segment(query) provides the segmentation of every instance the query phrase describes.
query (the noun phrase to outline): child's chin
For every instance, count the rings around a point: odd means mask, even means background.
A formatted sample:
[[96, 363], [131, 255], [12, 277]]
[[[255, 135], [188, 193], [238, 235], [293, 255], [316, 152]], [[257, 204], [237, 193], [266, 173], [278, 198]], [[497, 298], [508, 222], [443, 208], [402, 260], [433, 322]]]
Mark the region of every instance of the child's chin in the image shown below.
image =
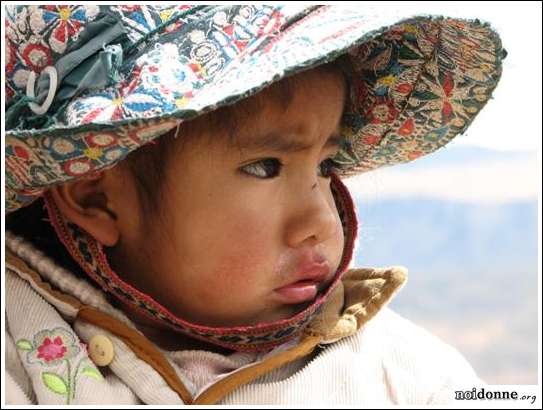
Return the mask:
[[280, 321], [289, 319], [293, 317], [304, 310], [309, 306], [310, 306], [313, 301], [310, 301], [299, 304], [293, 305], [283, 305], [275, 312], [266, 317], [265, 320], [261, 320], [257, 323], [268, 323]]
[[305, 309], [313, 302], [309, 301], [301, 304], [291, 305], [282, 305], [273, 310], [260, 315], [245, 319], [240, 320], [240, 319], [235, 320], [223, 321], [220, 323], [213, 323], [215, 324], [206, 323], [203, 325], [214, 327], [234, 327], [253, 326], [267, 323], [271, 323], [283, 320], [286, 320], [291, 318]]

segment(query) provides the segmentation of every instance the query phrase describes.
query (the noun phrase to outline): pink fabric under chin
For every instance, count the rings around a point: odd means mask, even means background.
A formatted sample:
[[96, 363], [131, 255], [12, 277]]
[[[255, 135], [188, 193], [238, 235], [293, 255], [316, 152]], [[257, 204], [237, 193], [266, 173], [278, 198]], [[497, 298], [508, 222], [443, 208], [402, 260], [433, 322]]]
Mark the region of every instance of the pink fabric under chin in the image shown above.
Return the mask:
[[157, 301], [122, 280], [110, 267], [102, 245], [84, 230], [65, 219], [49, 194], [45, 194], [44, 199], [51, 222], [59, 238], [73, 258], [90, 277], [100, 285], [102, 289], [151, 319], [164, 324], [175, 330], [197, 339], [234, 350], [251, 352], [267, 351], [296, 337], [318, 312], [347, 269], [353, 256], [354, 242], [357, 235], [358, 224], [354, 204], [349, 192], [339, 177], [332, 173], [331, 180], [331, 187], [342, 224], [345, 239], [343, 255], [335, 276], [329, 287], [318, 295], [313, 303], [302, 311], [287, 319], [250, 326], [230, 327], [210, 327], [189, 322], [175, 315]]

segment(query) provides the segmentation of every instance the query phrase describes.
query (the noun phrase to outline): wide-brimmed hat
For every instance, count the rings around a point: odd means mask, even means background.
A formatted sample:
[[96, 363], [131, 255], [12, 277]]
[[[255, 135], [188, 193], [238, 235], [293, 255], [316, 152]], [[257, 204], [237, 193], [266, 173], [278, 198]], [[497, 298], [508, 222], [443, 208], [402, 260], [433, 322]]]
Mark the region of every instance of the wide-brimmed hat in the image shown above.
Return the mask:
[[282, 78], [342, 57], [350, 88], [341, 130], [348, 141], [334, 159], [339, 165], [338, 176], [346, 177], [381, 167], [410, 161], [434, 151], [465, 130], [489, 99], [499, 80], [505, 51], [496, 32], [487, 24], [479, 21], [430, 16], [404, 16], [387, 9], [358, 3], [349, 6], [259, 5], [189, 6], [185, 5], [133, 6], [122, 5], [38, 6], [6, 6], [6, 65], [5, 69], [6, 115], [5, 149], [6, 155], [6, 211], [11, 212], [30, 203], [50, 187], [115, 165], [130, 152], [164, 134], [184, 121], [247, 97]]

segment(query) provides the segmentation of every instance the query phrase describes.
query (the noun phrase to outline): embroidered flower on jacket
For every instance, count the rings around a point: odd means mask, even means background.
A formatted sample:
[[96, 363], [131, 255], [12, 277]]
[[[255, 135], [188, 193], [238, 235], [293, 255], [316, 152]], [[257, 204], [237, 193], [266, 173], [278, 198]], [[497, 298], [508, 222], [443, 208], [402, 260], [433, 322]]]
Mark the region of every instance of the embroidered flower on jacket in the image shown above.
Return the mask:
[[[65, 397], [66, 404], [70, 404], [75, 397], [80, 374], [98, 381], [102, 381], [103, 377], [93, 364], [89, 360], [85, 343], [76, 340], [76, 336], [71, 332], [65, 329], [58, 327], [51, 330], [43, 330], [34, 335], [33, 340], [23, 339], [17, 340], [16, 345], [18, 349], [27, 352], [27, 361], [31, 364], [39, 364], [43, 366], [51, 367], [65, 363], [65, 369], [61, 372], [48, 370], [41, 372], [41, 381], [48, 390], [55, 394]], [[75, 364], [71, 362], [82, 350], [84, 354]]]
[[62, 328], [56, 328], [52, 330], [43, 330], [36, 334], [33, 339], [33, 349], [28, 355], [28, 362], [33, 363], [38, 362], [50, 366], [54, 366], [60, 363], [65, 359], [69, 359], [77, 355], [81, 351], [72, 333]]
[[44, 359], [47, 363], [55, 359], [62, 359], [67, 351], [67, 348], [64, 346], [63, 341], [58, 335], [53, 341], [48, 337], [45, 338], [43, 343], [38, 349], [38, 358]]

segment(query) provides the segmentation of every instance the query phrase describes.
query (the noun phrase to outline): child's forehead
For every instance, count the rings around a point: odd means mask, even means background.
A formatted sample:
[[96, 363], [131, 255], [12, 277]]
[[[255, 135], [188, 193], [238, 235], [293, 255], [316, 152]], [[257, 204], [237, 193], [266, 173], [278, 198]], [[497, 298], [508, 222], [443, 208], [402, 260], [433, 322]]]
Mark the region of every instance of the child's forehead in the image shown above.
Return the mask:
[[[342, 136], [341, 121], [346, 101], [345, 87], [341, 91], [343, 98], [340, 100], [327, 93], [319, 92], [315, 93], [308, 88], [297, 87], [301, 73], [298, 77], [291, 78], [291, 82], [280, 82], [276, 88], [265, 90], [253, 97], [260, 99], [258, 107], [252, 107], [252, 114], [239, 134], [237, 141], [239, 147], [249, 150], [268, 150], [285, 153], [304, 151], [310, 149], [316, 142], [307, 137], [316, 115], [311, 111], [313, 107], [307, 105], [314, 103], [316, 99], [320, 99], [321, 110], [325, 111], [325, 117], [335, 121], [328, 126], [336, 128], [330, 130], [325, 147], [340, 146], [347, 140]], [[338, 81], [330, 84], [330, 86], [336, 88], [342, 87]], [[305, 94], [305, 98], [296, 98], [303, 94]], [[333, 115], [326, 115], [333, 112]], [[325, 121], [321, 118], [317, 119]]]
[[[265, 115], [275, 114], [280, 115], [289, 111], [298, 116], [302, 116], [307, 113], [304, 107], [300, 107], [298, 103], [300, 95], [306, 94], [315, 94], [314, 91], [319, 89], [328, 84], [335, 88], [341, 89], [344, 97], [343, 102], [345, 107], [346, 97], [348, 97], [346, 79], [336, 66], [330, 65], [323, 65], [294, 75], [286, 77], [276, 82], [248, 97], [239, 101], [231, 106], [235, 114], [244, 116], [248, 119], [252, 119], [254, 123], [266, 123], [266, 119]], [[330, 81], [335, 75], [335, 80]]]
[[[314, 142], [309, 142], [299, 137], [300, 133], [297, 132], [296, 128], [284, 129], [279, 130], [271, 127], [268, 131], [258, 135], [253, 135], [248, 138], [242, 138], [238, 146], [246, 150], [257, 151], [272, 151], [282, 153], [291, 153], [310, 150], [314, 145]], [[328, 138], [324, 147], [339, 147], [347, 142], [347, 138], [342, 135], [340, 126], [338, 126]]]

